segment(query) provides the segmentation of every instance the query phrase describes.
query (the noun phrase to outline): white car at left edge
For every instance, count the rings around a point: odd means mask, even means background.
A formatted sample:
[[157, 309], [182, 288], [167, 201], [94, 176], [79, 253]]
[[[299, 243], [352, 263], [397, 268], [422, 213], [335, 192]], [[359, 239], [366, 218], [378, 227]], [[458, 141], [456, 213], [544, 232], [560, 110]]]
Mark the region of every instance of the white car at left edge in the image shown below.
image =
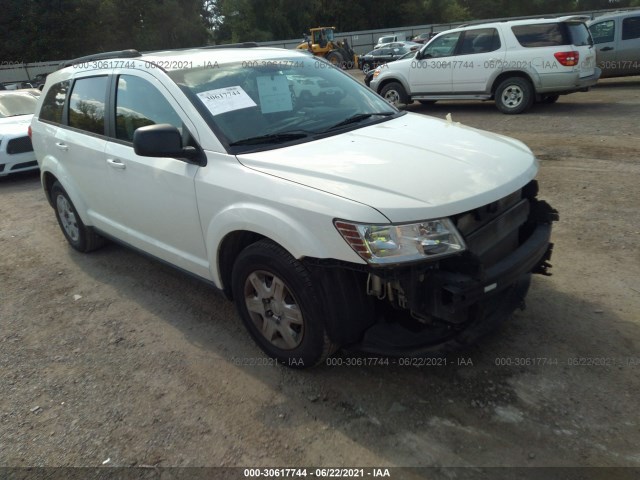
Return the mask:
[[23, 90], [6, 90], [0, 91], [0, 177], [15, 173], [39, 169], [28, 131], [40, 94], [40, 90], [34, 89], [25, 89]]

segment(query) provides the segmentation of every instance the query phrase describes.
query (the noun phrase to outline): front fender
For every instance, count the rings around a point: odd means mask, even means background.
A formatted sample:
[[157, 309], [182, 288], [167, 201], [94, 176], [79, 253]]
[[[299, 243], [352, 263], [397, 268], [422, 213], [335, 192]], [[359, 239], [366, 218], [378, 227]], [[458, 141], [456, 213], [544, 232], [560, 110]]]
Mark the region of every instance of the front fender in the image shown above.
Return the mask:
[[257, 203], [250, 202], [230, 205], [213, 218], [206, 227], [205, 234], [206, 245], [216, 246], [208, 250], [208, 260], [211, 267], [212, 279], [217, 287], [224, 288], [219, 259], [221, 245], [226, 236], [232, 233], [241, 231], [255, 233], [267, 238], [278, 244], [292, 255], [296, 259], [307, 257], [340, 259], [354, 263], [365, 263], [348, 245], [339, 235], [328, 218], [324, 221], [313, 222], [308, 219], [303, 220], [269, 206]]

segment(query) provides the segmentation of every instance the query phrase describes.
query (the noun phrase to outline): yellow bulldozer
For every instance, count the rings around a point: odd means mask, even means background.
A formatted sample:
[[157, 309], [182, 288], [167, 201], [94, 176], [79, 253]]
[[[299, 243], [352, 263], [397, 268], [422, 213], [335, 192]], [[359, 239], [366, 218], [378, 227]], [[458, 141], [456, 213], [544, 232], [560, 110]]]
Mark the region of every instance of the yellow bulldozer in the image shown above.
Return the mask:
[[351, 48], [348, 43], [346, 38], [341, 41], [334, 39], [335, 27], [318, 27], [310, 29], [310, 34], [304, 34], [305, 40], [295, 48], [300, 49], [307, 50], [314, 55], [323, 57], [335, 66], [346, 69], [358, 68], [358, 57]]

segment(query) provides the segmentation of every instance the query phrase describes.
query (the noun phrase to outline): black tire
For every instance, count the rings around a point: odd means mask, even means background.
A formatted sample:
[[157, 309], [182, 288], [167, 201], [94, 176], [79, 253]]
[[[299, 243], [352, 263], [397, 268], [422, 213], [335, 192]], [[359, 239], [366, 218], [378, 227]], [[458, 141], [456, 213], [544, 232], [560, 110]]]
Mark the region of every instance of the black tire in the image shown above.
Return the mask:
[[551, 95], [543, 97], [541, 103], [546, 104], [553, 104], [557, 102], [560, 96], [558, 95]]
[[395, 106], [398, 107], [402, 104], [407, 104], [409, 98], [404, 87], [400, 83], [396, 82], [391, 82], [383, 87], [380, 92], [380, 94], [386, 101]]
[[534, 94], [532, 84], [527, 80], [520, 77], [512, 77], [506, 79], [499, 84], [495, 92], [495, 100], [496, 106], [502, 113], [509, 114], [519, 114], [530, 108], [534, 101]]
[[82, 221], [67, 193], [58, 181], [53, 183], [51, 190], [51, 197], [57, 220], [62, 231], [69, 244], [76, 250], [85, 253], [95, 250], [105, 245], [106, 240], [95, 232], [93, 228], [85, 225]]
[[326, 60], [327, 60], [333, 65], [339, 68], [342, 68], [344, 60], [343, 56], [337, 51], [331, 51], [333, 52], [329, 52], [326, 56]]
[[367, 62], [365, 62], [362, 66], [362, 70], [365, 75], [371, 70], [371, 65]]
[[[323, 361], [336, 350], [336, 346], [329, 340], [323, 320], [323, 308], [316, 288], [309, 273], [304, 266], [278, 245], [268, 240], [261, 240], [243, 249], [234, 263], [231, 283], [234, 300], [236, 307], [245, 326], [256, 343], [267, 355], [292, 368], [305, 368], [317, 365]], [[289, 313], [288, 320], [285, 312]]]
[[420, 103], [427, 106], [434, 105], [436, 102], [436, 100], [419, 100], [419, 104]]

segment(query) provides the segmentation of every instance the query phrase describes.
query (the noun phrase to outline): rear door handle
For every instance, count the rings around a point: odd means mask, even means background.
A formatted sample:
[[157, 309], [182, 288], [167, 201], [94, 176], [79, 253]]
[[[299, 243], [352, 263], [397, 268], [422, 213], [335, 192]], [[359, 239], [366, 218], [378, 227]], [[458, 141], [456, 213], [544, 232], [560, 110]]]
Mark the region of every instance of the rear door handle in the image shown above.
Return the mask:
[[119, 169], [124, 169], [127, 167], [126, 166], [122, 161], [118, 159], [109, 158], [108, 157], [107, 162], [111, 167]]
[[57, 148], [63, 151], [68, 151], [68, 146], [65, 144], [61, 142], [57, 142], [56, 145]]
[[601, 51], [609, 51], [614, 50], [614, 48], [609, 46], [605, 47], [604, 47], [599, 50]]

